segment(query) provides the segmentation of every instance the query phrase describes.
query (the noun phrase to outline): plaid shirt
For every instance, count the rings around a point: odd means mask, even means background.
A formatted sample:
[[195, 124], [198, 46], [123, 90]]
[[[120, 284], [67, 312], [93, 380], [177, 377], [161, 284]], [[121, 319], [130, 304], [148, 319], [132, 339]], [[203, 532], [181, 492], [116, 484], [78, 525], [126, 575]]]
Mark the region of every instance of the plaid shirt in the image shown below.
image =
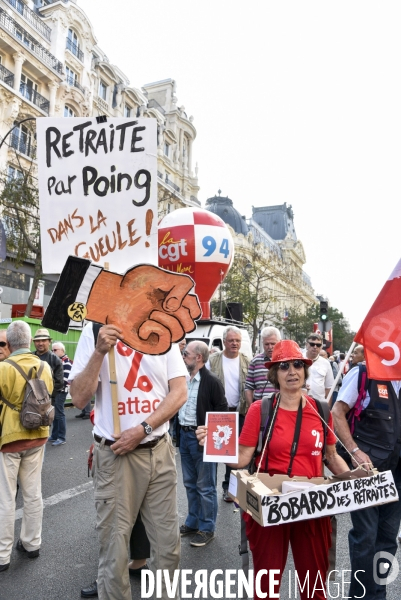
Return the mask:
[[268, 370], [265, 366], [265, 364], [269, 359], [263, 352], [255, 356], [250, 363], [245, 384], [245, 390], [253, 390], [254, 392], [253, 401], [260, 400], [265, 395], [277, 391], [271, 383], [267, 381]]

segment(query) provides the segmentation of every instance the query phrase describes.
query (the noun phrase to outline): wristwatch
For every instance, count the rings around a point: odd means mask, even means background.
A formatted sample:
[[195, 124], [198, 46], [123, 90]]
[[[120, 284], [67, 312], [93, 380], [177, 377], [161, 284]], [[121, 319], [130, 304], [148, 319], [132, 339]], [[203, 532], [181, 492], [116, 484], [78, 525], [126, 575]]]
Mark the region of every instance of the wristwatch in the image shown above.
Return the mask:
[[147, 423], [145, 421], [140, 424], [143, 426], [146, 435], [150, 435], [153, 431], [153, 430], [152, 426]]

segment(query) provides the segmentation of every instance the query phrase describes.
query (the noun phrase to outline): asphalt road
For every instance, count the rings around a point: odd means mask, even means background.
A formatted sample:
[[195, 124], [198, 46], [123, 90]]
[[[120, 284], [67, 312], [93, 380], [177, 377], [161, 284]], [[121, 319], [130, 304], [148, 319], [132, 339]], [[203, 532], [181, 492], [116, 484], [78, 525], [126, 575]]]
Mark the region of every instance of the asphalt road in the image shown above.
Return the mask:
[[[92, 480], [87, 477], [87, 464], [88, 450], [92, 441], [90, 421], [73, 418], [79, 412], [74, 408], [67, 408], [67, 444], [59, 447], [53, 447], [47, 444], [43, 469], [43, 497], [45, 502], [41, 553], [39, 559], [31, 560], [13, 550], [9, 571], [0, 573], [0, 600], [75, 600], [80, 598], [80, 589], [96, 579], [98, 553]], [[206, 569], [210, 572], [215, 569], [239, 569], [241, 565], [238, 549], [240, 534], [240, 517], [235, 505], [225, 503], [220, 494], [223, 466], [219, 465], [219, 509], [215, 539], [205, 548], [194, 548], [190, 546], [190, 537], [182, 539], [181, 569]], [[337, 569], [343, 572], [343, 581], [349, 581], [349, 568], [347, 534], [350, 524], [349, 515], [341, 515], [338, 519]], [[187, 507], [185, 491], [182, 482], [179, 454], [177, 452], [177, 465], [179, 477], [178, 510], [181, 524], [185, 521]], [[281, 591], [281, 599], [295, 598], [293, 581], [291, 596], [289, 592], [288, 570], [295, 571], [290, 557], [286, 568]], [[330, 598], [346, 598], [348, 585], [344, 584], [344, 593], [341, 586], [342, 580], [341, 576], [330, 585]], [[388, 587], [387, 600], [398, 600], [401, 596], [401, 575]], [[141, 596], [139, 582], [132, 580], [132, 598], [139, 600]], [[19, 510], [16, 515], [15, 542], [18, 538], [21, 524], [21, 515]], [[17, 500], [17, 510], [22, 506], [20, 496]]]

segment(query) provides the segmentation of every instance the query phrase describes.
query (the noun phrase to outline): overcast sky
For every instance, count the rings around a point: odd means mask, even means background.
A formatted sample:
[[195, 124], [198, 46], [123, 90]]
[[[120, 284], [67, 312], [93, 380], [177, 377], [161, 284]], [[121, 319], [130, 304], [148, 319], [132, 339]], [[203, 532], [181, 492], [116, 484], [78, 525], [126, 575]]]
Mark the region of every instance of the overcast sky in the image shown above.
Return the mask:
[[233, 200], [235, 207], [249, 218], [252, 213], [251, 207], [287, 203], [293, 206], [297, 236], [303, 243], [307, 259], [305, 270], [311, 277], [315, 292], [323, 295], [348, 318], [352, 327], [356, 330], [400, 257], [400, 231], [401, 99], [400, 76], [401, 46], [401, 5], [400, 1], [373, 2], [369, 0], [304, 1], [260, 0], [244, 3], [237, 0], [158, 0], [147, 2], [120, 0], [77, 0], [93, 24], [99, 44], [111, 62], [120, 67], [134, 87], [171, 77], [177, 81], [178, 106], [184, 105], [188, 116], [193, 114], [198, 136], [194, 144], [194, 160], [199, 166], [200, 199], [202, 204], [219, 189]]

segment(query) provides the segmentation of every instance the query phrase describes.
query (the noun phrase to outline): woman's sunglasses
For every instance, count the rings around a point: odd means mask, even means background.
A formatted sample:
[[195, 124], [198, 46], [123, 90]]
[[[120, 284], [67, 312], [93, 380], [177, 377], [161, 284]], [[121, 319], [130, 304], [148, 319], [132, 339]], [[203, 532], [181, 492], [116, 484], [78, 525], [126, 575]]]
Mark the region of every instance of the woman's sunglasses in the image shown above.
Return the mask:
[[292, 361], [280, 362], [278, 366], [279, 369], [283, 371], [288, 371], [290, 367], [291, 362], [296, 370], [300, 370], [304, 368], [305, 363], [301, 360], [296, 360]]
[[0, 342], [0, 347], [5, 347], [7, 346], [7, 342], [1, 341]]

